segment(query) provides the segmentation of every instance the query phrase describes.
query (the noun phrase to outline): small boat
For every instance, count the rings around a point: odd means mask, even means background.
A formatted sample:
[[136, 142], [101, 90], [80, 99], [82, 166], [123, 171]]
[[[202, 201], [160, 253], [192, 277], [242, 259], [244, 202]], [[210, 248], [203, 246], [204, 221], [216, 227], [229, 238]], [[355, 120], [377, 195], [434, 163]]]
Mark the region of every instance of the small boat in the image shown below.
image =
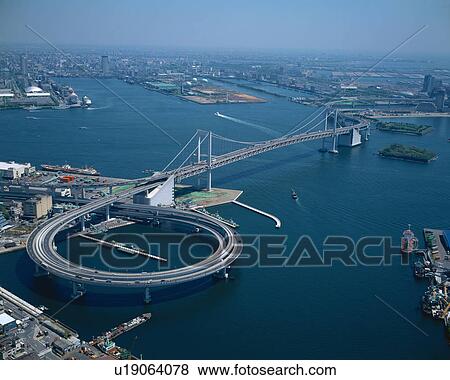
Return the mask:
[[298, 196], [294, 189], [291, 190], [291, 195], [294, 200], [298, 199]]
[[418, 240], [415, 236], [411, 229], [411, 225], [409, 224], [407, 230], [403, 231], [403, 234], [401, 240], [401, 252], [406, 253], [411, 253], [417, 249], [418, 245]]

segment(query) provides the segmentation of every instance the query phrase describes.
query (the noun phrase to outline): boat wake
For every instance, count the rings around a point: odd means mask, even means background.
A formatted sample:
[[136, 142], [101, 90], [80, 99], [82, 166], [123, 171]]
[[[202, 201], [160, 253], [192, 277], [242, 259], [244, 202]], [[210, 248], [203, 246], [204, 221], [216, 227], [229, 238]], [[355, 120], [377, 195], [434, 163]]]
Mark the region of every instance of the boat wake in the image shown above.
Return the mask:
[[40, 120], [43, 118], [32, 116], [27, 116], [24, 118], [29, 119], [36, 120]]
[[218, 112], [215, 112], [214, 115], [230, 121], [234, 122], [238, 124], [245, 125], [259, 130], [265, 133], [274, 137], [278, 137], [279, 133], [276, 131], [266, 127], [253, 123], [240, 119], [222, 114]]
[[106, 109], [110, 108], [110, 106], [108, 105], [100, 107], [89, 107], [85, 109], [88, 111], [92, 111]]

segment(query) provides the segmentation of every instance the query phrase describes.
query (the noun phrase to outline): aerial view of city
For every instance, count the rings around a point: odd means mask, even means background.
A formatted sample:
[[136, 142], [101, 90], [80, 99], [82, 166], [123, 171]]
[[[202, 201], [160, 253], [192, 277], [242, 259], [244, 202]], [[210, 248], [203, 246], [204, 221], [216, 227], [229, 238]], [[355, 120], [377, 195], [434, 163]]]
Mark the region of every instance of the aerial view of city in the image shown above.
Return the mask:
[[[412, 379], [450, 375], [450, 1], [417, 1], [272, 1], [109, 1], [79, 2], [0, 0], [0, 360], [0, 373], [16, 378], [35, 375], [37, 360], [51, 360], [38, 378], [54, 379], [76, 361], [85, 364], [69, 369], [72, 376], [213, 376], [320, 375], [346, 378], [377, 378], [403, 372]], [[33, 360], [29, 366], [19, 366], [20, 360]], [[60, 372], [48, 368], [60, 361]]]

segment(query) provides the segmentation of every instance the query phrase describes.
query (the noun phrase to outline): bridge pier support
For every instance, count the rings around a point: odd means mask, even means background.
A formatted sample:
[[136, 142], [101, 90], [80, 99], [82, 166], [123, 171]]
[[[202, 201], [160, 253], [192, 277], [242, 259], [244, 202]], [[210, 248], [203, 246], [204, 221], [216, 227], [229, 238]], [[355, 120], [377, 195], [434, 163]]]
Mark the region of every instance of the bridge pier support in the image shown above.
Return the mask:
[[105, 209], [105, 213], [106, 221], [109, 221], [110, 219], [110, 205], [107, 205]]
[[215, 273], [214, 277], [220, 279], [228, 279], [229, 275], [227, 271], [227, 268], [222, 268]]
[[112, 195], [113, 193], [113, 186], [109, 186], [109, 195]]
[[84, 199], [86, 198], [86, 191], [84, 187], [82, 187], [81, 190], [81, 198]]
[[71, 298], [76, 298], [80, 297], [86, 293], [86, 289], [84, 285], [84, 284], [73, 282], [72, 285], [72, 293]]
[[49, 274], [49, 272], [45, 270], [38, 265], [36, 263], [35, 268], [35, 270], [34, 277], [38, 278], [39, 277], [48, 276]]
[[86, 227], [85, 226], [85, 217], [84, 215], [80, 217], [81, 231], [85, 231]]
[[364, 135], [365, 141], [367, 141], [369, 140], [370, 132], [370, 124], [369, 124], [366, 129], [365, 132], [365, 137]]
[[149, 287], [146, 287], [144, 291], [144, 303], [147, 304], [151, 303], [152, 298], [151, 294], [150, 289]]

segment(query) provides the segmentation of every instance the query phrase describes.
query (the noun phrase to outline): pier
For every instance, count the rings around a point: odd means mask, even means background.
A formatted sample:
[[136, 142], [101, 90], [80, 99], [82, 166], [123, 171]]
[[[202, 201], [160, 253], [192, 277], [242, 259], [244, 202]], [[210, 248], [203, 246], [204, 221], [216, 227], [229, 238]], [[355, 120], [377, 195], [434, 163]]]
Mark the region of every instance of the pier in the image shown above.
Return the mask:
[[276, 224], [275, 225], [276, 228], [280, 228], [281, 226], [281, 220], [277, 217], [273, 215], [253, 207], [246, 204], [240, 202], [236, 200], [235, 199], [232, 203], [236, 204], [237, 205], [250, 210], [256, 213], [260, 214], [269, 218], [275, 221]]
[[104, 246], [111, 248], [115, 248], [123, 252], [130, 254], [139, 255], [163, 262], [167, 262], [167, 259], [163, 258], [159, 256], [153, 255], [142, 250], [128, 247], [126, 247], [123, 243], [111, 242], [95, 238], [91, 236], [84, 234], [79, 234], [79, 236], [83, 238], [97, 243]]

